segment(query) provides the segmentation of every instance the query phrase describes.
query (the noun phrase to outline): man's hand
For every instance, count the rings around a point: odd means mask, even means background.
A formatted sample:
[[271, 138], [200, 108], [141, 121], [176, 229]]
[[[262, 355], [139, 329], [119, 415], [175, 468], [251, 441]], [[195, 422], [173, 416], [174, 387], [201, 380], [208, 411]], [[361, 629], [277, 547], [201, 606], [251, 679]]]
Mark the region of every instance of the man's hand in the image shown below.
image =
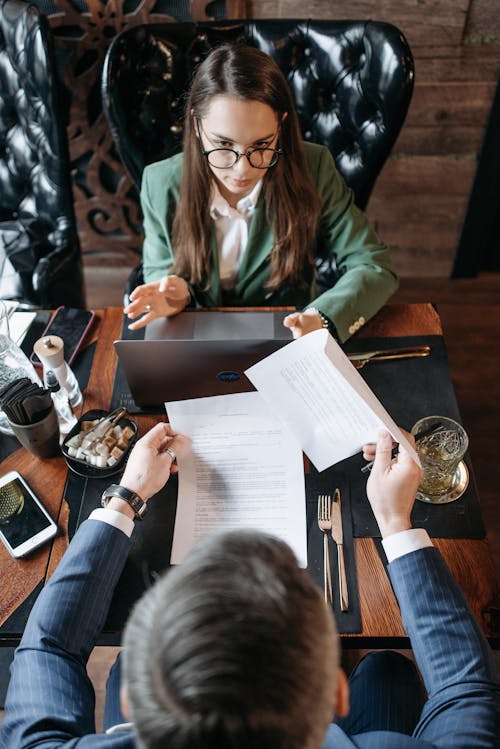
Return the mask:
[[188, 304], [190, 300], [190, 292], [185, 280], [175, 275], [168, 275], [157, 281], [141, 285], [135, 288], [130, 295], [130, 304], [124, 308], [124, 312], [130, 319], [134, 320], [142, 315], [139, 320], [129, 325], [129, 329], [133, 330], [141, 328], [158, 317], [168, 317], [180, 313]]
[[120, 485], [136, 493], [145, 501], [158, 492], [168, 480], [170, 473], [177, 472], [177, 466], [169, 453], [165, 452], [166, 448], [171, 448], [177, 456], [185, 452], [189, 444], [189, 439], [183, 435], [175, 434], [169, 424], [162, 422], [157, 424], [136, 443], [131, 452]]
[[[391, 435], [385, 431], [381, 431], [377, 442], [374, 463], [367, 485], [367, 492], [369, 500], [383, 538], [394, 533], [411, 528], [410, 514], [415, 500], [416, 492], [422, 476], [422, 471], [410, 456], [408, 452], [400, 445], [398, 455], [393, 459], [391, 455], [393, 444]], [[365, 445], [363, 449], [364, 458], [369, 460], [373, 458], [373, 445]], [[414, 444], [413, 436], [407, 434], [408, 439]]]
[[323, 322], [317, 311], [312, 309], [308, 309], [303, 312], [296, 312], [286, 316], [283, 322], [284, 326], [290, 329], [294, 339], [295, 339], [315, 330], [321, 329], [323, 326]]

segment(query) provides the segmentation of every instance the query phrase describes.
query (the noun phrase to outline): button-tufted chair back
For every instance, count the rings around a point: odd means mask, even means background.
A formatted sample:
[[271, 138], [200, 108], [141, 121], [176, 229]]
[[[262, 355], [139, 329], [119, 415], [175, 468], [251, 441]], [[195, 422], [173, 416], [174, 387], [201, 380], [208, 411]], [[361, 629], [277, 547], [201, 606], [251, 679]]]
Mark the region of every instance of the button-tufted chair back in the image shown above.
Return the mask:
[[55, 307], [62, 304], [84, 307], [83, 273], [72, 200], [65, 119], [59, 100], [51, 36], [46, 20], [35, 6], [18, 0], [1, 0], [0, 5], [0, 298], [18, 299], [32, 306]]
[[[376, 179], [398, 135], [406, 115], [413, 89], [413, 58], [407, 42], [399, 30], [391, 24], [368, 21], [314, 21], [281, 19], [194, 23], [166, 23], [136, 26], [122, 32], [110, 46], [104, 65], [102, 84], [103, 106], [120, 158], [138, 189], [144, 166], [180, 151], [182, 146], [183, 100], [195, 68], [215, 45], [225, 42], [243, 42], [257, 47], [274, 58], [289, 82], [305, 140], [323, 144], [329, 148], [343, 177], [352, 189], [359, 207], [365, 208]], [[327, 269], [319, 262], [318, 268], [321, 285], [328, 285]]]

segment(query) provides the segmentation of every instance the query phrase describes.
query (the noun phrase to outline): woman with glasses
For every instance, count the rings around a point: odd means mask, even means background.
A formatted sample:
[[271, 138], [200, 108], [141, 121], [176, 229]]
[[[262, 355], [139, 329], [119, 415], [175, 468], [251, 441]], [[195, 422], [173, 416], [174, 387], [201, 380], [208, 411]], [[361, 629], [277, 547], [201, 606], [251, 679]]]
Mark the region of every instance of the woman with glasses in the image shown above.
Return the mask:
[[[143, 268], [145, 283], [132, 292], [125, 312], [133, 322], [130, 329], [141, 328], [156, 317], [174, 315], [189, 306], [293, 306], [300, 310], [284, 320], [295, 337], [325, 326], [343, 342], [376, 313], [398, 286], [386, 248], [355, 204], [326, 147], [303, 142], [287, 81], [271, 57], [252, 47], [224, 45], [214, 49], [196, 71], [187, 102], [185, 118], [183, 153], [144, 168], [141, 196], [144, 224]], [[335, 261], [337, 281], [332, 287], [319, 294], [315, 277], [315, 258], [326, 253]]]

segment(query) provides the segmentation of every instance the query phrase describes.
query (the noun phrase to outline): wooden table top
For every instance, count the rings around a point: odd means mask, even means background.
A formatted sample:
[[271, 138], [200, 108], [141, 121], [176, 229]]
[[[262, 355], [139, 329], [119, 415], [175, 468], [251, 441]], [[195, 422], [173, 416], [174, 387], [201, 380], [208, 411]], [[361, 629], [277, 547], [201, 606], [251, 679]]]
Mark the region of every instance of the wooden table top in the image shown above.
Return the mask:
[[[50, 577], [68, 545], [68, 506], [63, 496], [68, 467], [62, 457], [42, 461], [20, 447], [1, 463], [2, 473], [15, 469], [21, 473], [58, 523], [60, 532], [56, 539], [25, 560], [13, 560], [0, 544], [0, 644], [12, 644], [21, 635], [7, 621], [22, 603]], [[396, 600], [386, 573], [372, 538], [355, 538], [355, 545], [362, 627], [362, 633], [355, 635], [343, 635], [344, 647], [406, 647], [407, 643]], [[494, 646], [500, 645], [499, 588], [487, 539], [434, 539], [467, 598], [484, 632]], [[116, 361], [112, 342], [120, 337], [123, 318], [122, 308], [109, 308], [97, 312], [97, 322], [90, 342], [97, 341], [89, 382], [84, 394], [82, 412], [96, 408], [108, 408], [112, 393]], [[430, 304], [388, 304], [356, 335], [360, 338], [435, 335], [443, 335], [438, 314]], [[134, 415], [141, 436], [162, 417], [149, 415]]]

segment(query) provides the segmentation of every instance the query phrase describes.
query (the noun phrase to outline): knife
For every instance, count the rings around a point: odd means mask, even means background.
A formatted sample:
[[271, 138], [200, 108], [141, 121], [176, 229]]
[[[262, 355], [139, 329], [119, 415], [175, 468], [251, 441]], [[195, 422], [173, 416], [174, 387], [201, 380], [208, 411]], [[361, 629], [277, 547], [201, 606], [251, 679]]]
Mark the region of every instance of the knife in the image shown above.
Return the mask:
[[348, 353], [347, 356], [350, 361], [389, 359], [412, 357], [425, 357], [429, 355], [431, 350], [430, 346], [426, 345], [421, 346], [403, 347], [392, 349], [382, 349], [360, 352]]
[[333, 500], [331, 504], [331, 515], [332, 525], [331, 532], [332, 538], [336, 544], [337, 548], [338, 566], [339, 589], [340, 601], [340, 610], [343, 612], [348, 610], [349, 606], [348, 592], [343, 547], [343, 533], [341, 509], [341, 500], [340, 491], [337, 487], [334, 493]]

